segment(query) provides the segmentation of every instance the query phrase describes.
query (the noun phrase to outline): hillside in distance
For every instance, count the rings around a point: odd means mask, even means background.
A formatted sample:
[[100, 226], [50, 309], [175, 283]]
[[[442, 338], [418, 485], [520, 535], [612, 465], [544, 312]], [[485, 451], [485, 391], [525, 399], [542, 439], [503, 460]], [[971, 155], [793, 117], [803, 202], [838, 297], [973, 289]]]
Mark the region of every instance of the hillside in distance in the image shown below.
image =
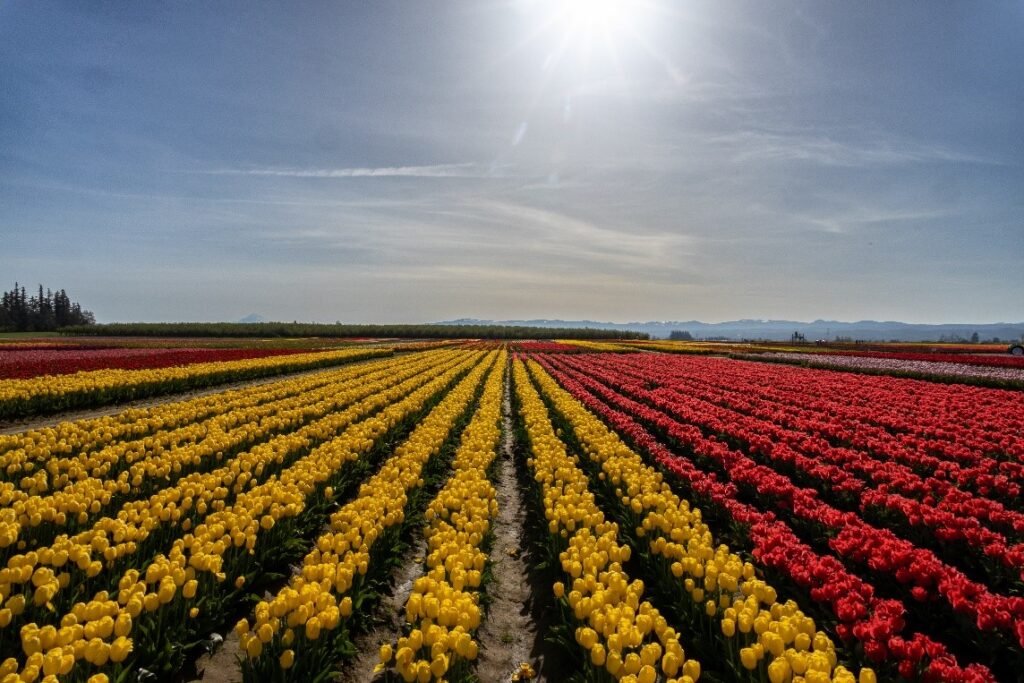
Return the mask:
[[894, 321], [863, 321], [849, 322], [829, 320], [802, 321], [745, 319], [715, 323], [696, 321], [655, 321], [618, 323], [587, 320], [559, 320], [545, 319], [492, 321], [466, 318], [438, 323], [444, 325], [510, 325], [543, 328], [595, 328], [641, 332], [649, 334], [653, 338], [667, 338], [672, 331], [688, 331], [695, 339], [758, 339], [781, 341], [790, 339], [794, 332], [800, 332], [808, 340], [841, 338], [868, 341], [941, 341], [970, 340], [976, 332], [981, 341], [996, 339], [1003, 341], [1020, 338], [1024, 333], [1024, 323], [952, 324], [919, 324]]

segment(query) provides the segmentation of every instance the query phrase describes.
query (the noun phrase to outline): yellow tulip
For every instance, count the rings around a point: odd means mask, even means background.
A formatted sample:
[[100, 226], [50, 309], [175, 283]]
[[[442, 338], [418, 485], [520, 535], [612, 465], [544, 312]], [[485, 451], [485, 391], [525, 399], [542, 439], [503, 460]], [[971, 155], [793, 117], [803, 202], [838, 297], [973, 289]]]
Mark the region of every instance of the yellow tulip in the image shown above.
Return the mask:
[[305, 625], [305, 635], [307, 639], [315, 641], [320, 637], [321, 625], [319, 620], [317, 617], [313, 617], [307, 621]]
[[113, 642], [110, 647], [110, 660], [116, 663], [123, 662], [131, 652], [133, 648], [132, 641], [124, 636], [118, 636]]
[[247, 654], [250, 659], [256, 659], [260, 657], [263, 649], [262, 644], [258, 637], [250, 637], [245, 643], [244, 647]]
[[771, 683], [788, 683], [791, 679], [791, 669], [788, 661], [784, 658], [776, 658], [768, 665], [768, 675]]

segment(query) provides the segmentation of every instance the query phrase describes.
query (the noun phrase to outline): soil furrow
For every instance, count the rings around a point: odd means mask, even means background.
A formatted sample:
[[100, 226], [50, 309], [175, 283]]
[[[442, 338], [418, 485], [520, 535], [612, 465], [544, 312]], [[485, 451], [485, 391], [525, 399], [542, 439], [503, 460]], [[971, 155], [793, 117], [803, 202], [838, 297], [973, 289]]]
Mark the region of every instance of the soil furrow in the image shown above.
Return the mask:
[[503, 406], [503, 440], [496, 484], [498, 494], [499, 512], [494, 524], [494, 538], [491, 561], [492, 581], [487, 588], [489, 603], [487, 614], [477, 634], [480, 650], [476, 670], [480, 681], [507, 682], [523, 662], [530, 662], [539, 670], [531, 654], [537, 650], [538, 633], [529, 608], [533, 589], [524, 555], [525, 542], [523, 538], [525, 514], [523, 503], [517, 484], [513, 460], [514, 430], [511, 412], [510, 384], [506, 382]]

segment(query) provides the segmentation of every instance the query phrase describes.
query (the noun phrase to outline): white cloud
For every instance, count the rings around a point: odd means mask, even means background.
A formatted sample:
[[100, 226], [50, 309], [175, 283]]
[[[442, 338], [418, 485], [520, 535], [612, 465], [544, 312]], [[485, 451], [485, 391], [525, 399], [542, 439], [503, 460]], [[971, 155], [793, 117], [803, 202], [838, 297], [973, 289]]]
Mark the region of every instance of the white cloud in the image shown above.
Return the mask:
[[894, 210], [860, 206], [830, 214], [814, 215], [794, 215], [794, 219], [809, 224], [813, 228], [827, 233], [842, 234], [854, 232], [856, 228], [861, 226], [884, 225], [891, 226], [896, 224], [935, 220], [950, 214], [945, 210]]
[[455, 178], [482, 178], [499, 176], [499, 169], [488, 167], [472, 162], [463, 163], [410, 166], [327, 168], [281, 168], [277, 167], [257, 168], [223, 168], [197, 172], [202, 174], [313, 178], [356, 178], [379, 177]]
[[877, 136], [863, 141], [842, 141], [829, 136], [800, 133], [782, 133], [754, 130], [746, 130], [710, 137], [709, 143], [731, 150], [735, 164], [755, 161], [778, 162], [806, 162], [831, 166], [854, 167], [944, 162], [1002, 165], [1000, 161], [965, 153], [946, 147], [919, 143], [915, 141]]

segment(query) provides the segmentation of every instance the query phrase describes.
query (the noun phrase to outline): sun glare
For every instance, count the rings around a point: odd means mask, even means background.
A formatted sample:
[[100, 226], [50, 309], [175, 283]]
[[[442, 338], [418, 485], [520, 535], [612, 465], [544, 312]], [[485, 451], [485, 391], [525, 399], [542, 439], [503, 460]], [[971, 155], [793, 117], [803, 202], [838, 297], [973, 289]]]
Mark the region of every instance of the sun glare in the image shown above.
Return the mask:
[[545, 66], [568, 62], [580, 64], [589, 68], [601, 62], [618, 69], [620, 54], [642, 39], [642, 21], [649, 7], [649, 3], [638, 0], [559, 0], [555, 1], [525, 0], [522, 5], [536, 19], [538, 28], [533, 35], [549, 44]]
[[555, 4], [560, 21], [567, 29], [584, 33], [600, 33], [607, 34], [624, 25], [629, 19], [629, 10], [632, 4], [623, 0], [562, 0]]

